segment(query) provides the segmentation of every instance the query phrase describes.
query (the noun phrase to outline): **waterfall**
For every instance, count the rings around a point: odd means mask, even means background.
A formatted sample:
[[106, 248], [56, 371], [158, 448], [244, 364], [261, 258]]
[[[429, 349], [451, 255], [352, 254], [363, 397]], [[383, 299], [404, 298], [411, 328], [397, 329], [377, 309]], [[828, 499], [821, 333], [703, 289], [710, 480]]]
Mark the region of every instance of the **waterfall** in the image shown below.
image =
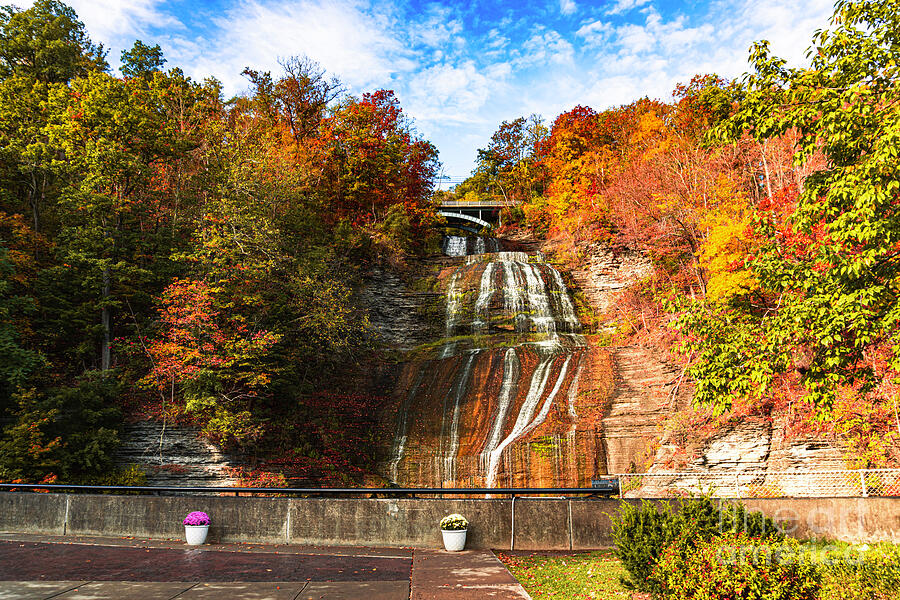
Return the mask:
[[566, 324], [567, 330], [572, 332], [577, 331], [580, 325], [576, 315], [574, 307], [560, 272], [551, 266], [549, 269], [554, 283], [551, 297], [557, 300], [558, 311], [561, 316], [561, 320]]
[[534, 256], [524, 252], [514, 251], [502, 251], [500, 252], [485, 254], [474, 254], [466, 256], [466, 261], [468, 265], [484, 262], [502, 261], [524, 263], [529, 263]]
[[578, 461], [571, 455], [577, 448], [575, 400], [584, 365], [584, 338], [578, 335], [580, 324], [561, 273], [543, 260], [543, 255], [503, 250], [497, 239], [451, 236], [444, 239], [444, 254], [460, 258], [439, 274], [445, 283], [445, 341], [424, 347], [424, 357], [408, 365], [420, 372], [408, 374], [404, 381], [411, 382], [400, 402], [391, 454], [385, 465], [391, 479], [399, 484], [428, 486], [495, 485], [503, 472], [512, 485], [525, 469], [537, 469], [535, 477], [560, 476], [586, 479], [578, 470], [579, 463], [591, 466], [592, 461]]
[[506, 423], [511, 401], [516, 395], [520, 373], [520, 362], [517, 356], [515, 348], [510, 348], [505, 352], [503, 378], [498, 399], [498, 408], [485, 446], [479, 458], [479, 462], [482, 469], [486, 469], [489, 475], [492, 470], [490, 461], [494, 451], [500, 443], [501, 436]]
[[447, 315], [445, 320], [446, 324], [444, 330], [447, 332], [445, 337], [451, 337], [456, 329], [456, 321], [459, 311], [459, 304], [462, 299], [462, 295], [459, 290], [459, 281], [460, 273], [458, 269], [450, 277], [450, 282], [447, 286]]
[[549, 359], [539, 365], [534, 374], [528, 394], [524, 402], [511, 432], [499, 445], [490, 452], [485, 482], [487, 488], [495, 485], [499, 460], [507, 446], [516, 440], [524, 436], [544, 422], [554, 399], [558, 393], [565, 378], [571, 356], [567, 356], [550, 394], [546, 398], [538, 415], [532, 420], [534, 412], [546, 386], [555, 357], [551, 355]]
[[482, 274], [478, 297], [475, 304], [475, 320], [473, 320], [473, 333], [482, 333], [486, 328], [488, 321], [489, 323], [488, 305], [496, 290], [493, 284], [494, 267], [495, 263], [491, 262], [487, 266]]
[[444, 407], [442, 419], [441, 433], [442, 481], [451, 481], [455, 479], [456, 469], [456, 460], [459, 447], [459, 435], [460, 403], [466, 391], [473, 363], [479, 352], [473, 352], [469, 356], [452, 389], [450, 395], [453, 399], [452, 416], [448, 431], [446, 427], [447, 405], [447, 396], [444, 400]]
[[524, 331], [527, 323], [527, 317], [525, 313], [526, 307], [522, 291], [523, 285], [520, 275], [520, 271], [514, 268], [514, 263], [509, 261], [503, 261], [502, 264], [504, 272], [504, 286], [503, 290], [504, 300], [504, 310], [513, 315], [514, 315], [514, 325], [517, 332]]
[[441, 245], [442, 252], [447, 256], [452, 257], [458, 257], [488, 253], [495, 253], [500, 251], [500, 241], [492, 237], [447, 235], [443, 239]]
[[391, 481], [396, 483], [399, 478], [399, 464], [403, 456], [408, 437], [408, 413], [410, 405], [418, 390], [425, 376], [425, 371], [420, 371], [417, 375], [416, 379], [405, 399], [398, 412], [397, 427], [392, 452], [393, 456], [390, 466], [390, 471]]
[[553, 400], [557, 395], [566, 376], [571, 358], [571, 355], [567, 356], [557, 377], [556, 382], [552, 390], [545, 400], [541, 410], [531, 423], [527, 425], [520, 436], [528, 433], [543, 423], [546, 419], [550, 409]]
[[467, 238], [462, 236], [445, 236], [442, 241], [442, 250], [445, 255], [455, 257], [464, 256], [468, 254], [467, 249]]
[[543, 332], [556, 333], [556, 320], [550, 306], [550, 300], [543, 280], [537, 268], [530, 264], [522, 264], [521, 267], [525, 276], [529, 305], [532, 311], [531, 321], [536, 331]]
[[580, 327], [574, 307], [559, 271], [544, 262], [532, 262], [533, 257], [523, 252], [500, 252], [494, 254], [472, 255], [466, 256], [466, 266], [470, 267], [485, 264], [475, 308], [476, 319], [473, 324], [473, 333], [483, 333], [485, 325], [491, 322], [490, 315], [485, 314], [488, 310], [490, 301], [498, 290], [494, 287], [495, 264], [500, 263], [502, 270], [503, 311], [515, 320], [515, 330], [520, 333], [530, 331], [550, 334], [552, 339], [558, 332], [575, 333]]
[[575, 406], [576, 401], [579, 388], [580, 377], [584, 366], [584, 361], [583, 357], [579, 357], [578, 365], [569, 388], [567, 396], [567, 402], [568, 414], [572, 421], [570, 432], [574, 435], [577, 424], [578, 417]]

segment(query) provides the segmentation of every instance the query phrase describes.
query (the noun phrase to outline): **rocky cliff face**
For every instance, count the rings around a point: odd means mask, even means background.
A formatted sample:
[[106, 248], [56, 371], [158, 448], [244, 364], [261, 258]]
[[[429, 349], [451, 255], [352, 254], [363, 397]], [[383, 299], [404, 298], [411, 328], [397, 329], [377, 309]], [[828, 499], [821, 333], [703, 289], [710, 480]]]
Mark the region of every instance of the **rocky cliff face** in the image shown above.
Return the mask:
[[[542, 260], [535, 241], [524, 239], [505, 244], [520, 251], [499, 255], [492, 244], [469, 241], [453, 245], [453, 254], [488, 251], [474, 256], [431, 258], [403, 272], [383, 267], [372, 270], [358, 296], [382, 342], [405, 357], [395, 366], [378, 365], [393, 392], [393, 402], [381, 420], [394, 434], [393, 444], [384, 451], [381, 474], [397, 484], [415, 486], [585, 486], [597, 475], [633, 471], [669, 471], [674, 448], [665, 431], [667, 419], [690, 403], [692, 389], [680, 370], [660, 359], [652, 349], [638, 346], [601, 347], [599, 338], [580, 335], [578, 320], [561, 274]], [[784, 424], [776, 417], [773, 421], [732, 424], [713, 437], [685, 469], [702, 473], [723, 473], [844, 468], [841, 450], [821, 440], [784, 440]], [[234, 463], [188, 428], [167, 428], [160, 447], [161, 423], [142, 422], [128, 428], [119, 464], [137, 463], [147, 471], [152, 485], [232, 485], [228, 469]], [[621, 317], [615, 305], [620, 291], [651, 274], [651, 262], [637, 252], [615, 252], [593, 244], [572, 277], [595, 312], [615, 321]]]
[[572, 269], [570, 273], [595, 311], [600, 314], [607, 315], [611, 318], [615, 317], [616, 295], [626, 287], [651, 275], [653, 270], [650, 260], [639, 252], [628, 250], [615, 252], [597, 243], [592, 243], [585, 248], [586, 256], [581, 268]]
[[127, 425], [122, 437], [123, 442], [116, 456], [116, 462], [121, 465], [137, 464], [147, 475], [148, 485], [171, 486], [201, 486], [224, 487], [236, 485], [236, 479], [229, 473], [229, 468], [235, 466], [235, 462], [221, 453], [215, 446], [202, 439], [197, 428], [171, 425], [164, 428], [161, 422], [143, 421]]
[[608, 408], [602, 422], [602, 428], [607, 471], [611, 473], [638, 472], [644, 470], [663, 434], [665, 422], [677, 409], [690, 401], [690, 385], [680, 384], [680, 371], [656, 357], [650, 350], [635, 346], [610, 348], [615, 378], [615, 383]]
[[592, 477], [605, 472], [599, 422], [605, 398], [579, 393], [581, 381], [609, 376], [608, 356], [597, 348], [549, 355], [532, 348], [513, 349], [495, 350], [404, 365], [398, 393], [402, 397], [395, 415], [398, 433], [386, 470], [391, 480], [403, 485], [445, 487], [487, 487], [588, 486]]
[[[384, 476], [401, 485], [447, 487], [470, 486], [584, 486], [597, 474], [671, 470], [673, 449], [666, 433], [667, 420], [690, 403], [693, 388], [680, 369], [660, 358], [653, 349], [638, 346], [598, 347], [595, 340], [577, 334], [578, 326], [561, 274], [544, 263], [535, 247], [517, 239], [514, 246], [528, 251], [471, 255], [435, 264], [437, 284], [418, 294], [388, 277], [379, 278], [380, 293], [370, 296], [388, 308], [377, 321], [404, 350], [420, 343], [397, 370], [394, 409], [385, 419], [396, 431], [394, 444], [384, 462]], [[840, 467], [840, 451], [819, 441], [785, 442], [780, 424], [749, 422], [725, 428], [702, 448], [697, 459], [681, 468], [696, 472], [727, 473], [780, 469]], [[612, 321], [621, 318], [615, 304], [622, 289], [652, 274], [651, 263], [637, 252], [613, 252], [595, 244], [572, 277], [595, 312]], [[427, 328], [412, 321], [424, 302], [434, 302], [438, 289], [444, 297], [444, 326], [435, 327], [434, 308]], [[402, 328], [394, 328], [397, 319], [406, 319]]]
[[420, 262], [416, 267], [416, 272], [405, 277], [398, 271], [381, 266], [375, 267], [368, 275], [358, 297], [361, 305], [368, 311], [370, 322], [383, 343], [396, 350], [407, 351], [441, 336], [440, 323], [443, 317], [443, 295], [434, 276], [450, 259], [438, 259]]
[[561, 274], [536, 255], [523, 252], [486, 253], [462, 257], [446, 265], [437, 276], [446, 301], [442, 336], [410, 353], [400, 367], [395, 390], [395, 410], [386, 419], [396, 428], [395, 440], [384, 466], [385, 475], [397, 484], [413, 486], [455, 487], [466, 486], [584, 486], [594, 476], [605, 472], [600, 426], [609, 385], [599, 394], [597, 382], [611, 380], [608, 353], [591, 347], [583, 335]]

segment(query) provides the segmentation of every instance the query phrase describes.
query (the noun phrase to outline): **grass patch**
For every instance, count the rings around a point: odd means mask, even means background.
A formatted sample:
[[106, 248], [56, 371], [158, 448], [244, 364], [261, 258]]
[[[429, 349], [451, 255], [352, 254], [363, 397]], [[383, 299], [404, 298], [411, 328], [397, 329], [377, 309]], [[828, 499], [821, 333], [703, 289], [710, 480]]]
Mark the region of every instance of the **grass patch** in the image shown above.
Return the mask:
[[642, 599], [649, 598], [648, 594], [634, 593], [625, 589], [619, 579], [627, 574], [620, 562], [609, 549], [590, 552], [558, 553], [496, 552], [498, 557], [525, 588], [534, 600], [553, 599], [572, 599], [611, 600]]
[[[498, 557], [525, 588], [534, 600], [556, 599], [649, 600], [651, 594], [628, 591], [621, 585], [620, 579], [628, 574], [611, 549], [588, 552], [497, 552]], [[860, 545], [834, 541], [821, 542], [803, 541], [799, 547], [820, 570], [822, 576], [821, 589], [818, 597], [822, 600], [894, 600], [900, 587], [900, 546], [888, 543], [877, 543]]]

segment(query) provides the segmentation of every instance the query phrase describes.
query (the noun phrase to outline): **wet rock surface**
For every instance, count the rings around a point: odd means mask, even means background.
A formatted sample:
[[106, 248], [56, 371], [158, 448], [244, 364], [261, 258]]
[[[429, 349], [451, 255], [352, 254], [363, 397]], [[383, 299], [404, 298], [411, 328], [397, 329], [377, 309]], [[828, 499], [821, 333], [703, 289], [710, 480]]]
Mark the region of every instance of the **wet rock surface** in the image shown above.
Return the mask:
[[586, 485], [597, 472], [596, 457], [601, 453], [596, 427], [586, 427], [579, 415], [601, 400], [587, 396], [580, 398], [578, 384], [583, 373], [595, 371], [595, 360], [584, 338], [578, 333], [580, 326], [561, 274], [538, 255], [520, 251], [469, 255], [446, 266], [438, 276], [447, 301], [443, 337], [410, 355], [403, 365], [395, 389], [395, 440], [385, 467], [385, 475], [400, 485], [437, 487]]

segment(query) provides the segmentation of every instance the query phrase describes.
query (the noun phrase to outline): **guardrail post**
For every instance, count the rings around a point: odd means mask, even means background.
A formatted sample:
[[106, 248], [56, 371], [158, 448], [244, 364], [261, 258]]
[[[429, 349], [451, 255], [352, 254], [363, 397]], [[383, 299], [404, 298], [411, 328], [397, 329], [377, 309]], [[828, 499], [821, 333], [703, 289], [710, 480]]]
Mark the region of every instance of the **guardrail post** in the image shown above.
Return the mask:
[[514, 550], [515, 532], [515, 504], [517, 496], [515, 494], [511, 494], [511, 526], [510, 549], [511, 551]]
[[859, 471], [860, 475], [862, 493], [862, 497], [868, 497], [867, 483], [866, 482], [865, 473], [864, 469]]

